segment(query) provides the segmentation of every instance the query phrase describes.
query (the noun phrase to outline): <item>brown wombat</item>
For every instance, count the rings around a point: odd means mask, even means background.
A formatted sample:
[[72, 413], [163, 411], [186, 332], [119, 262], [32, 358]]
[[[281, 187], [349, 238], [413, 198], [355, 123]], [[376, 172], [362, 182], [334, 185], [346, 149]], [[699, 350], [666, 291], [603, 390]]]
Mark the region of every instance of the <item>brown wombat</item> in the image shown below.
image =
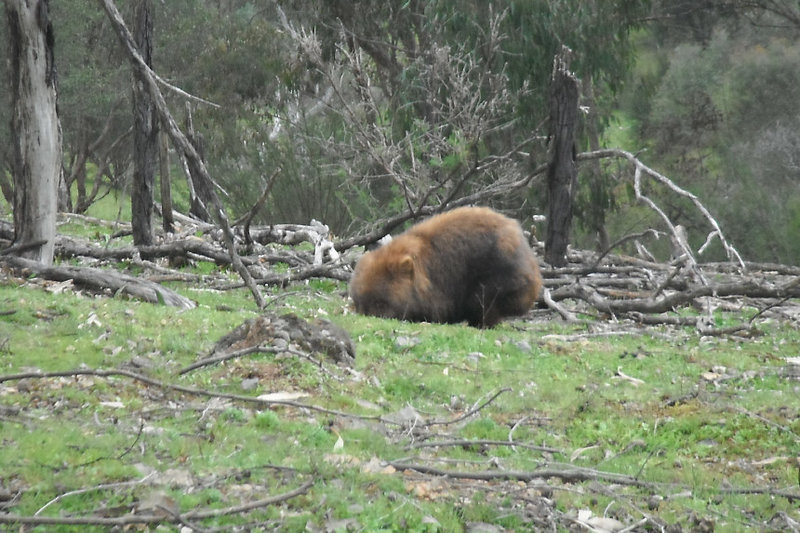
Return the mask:
[[466, 321], [474, 327], [492, 327], [504, 317], [524, 314], [533, 306], [543, 285], [537, 262], [517, 222], [488, 208], [463, 207], [435, 216], [416, 225], [384, 246], [366, 254], [359, 260], [350, 284], [350, 293], [358, 313], [405, 320], [451, 323]]

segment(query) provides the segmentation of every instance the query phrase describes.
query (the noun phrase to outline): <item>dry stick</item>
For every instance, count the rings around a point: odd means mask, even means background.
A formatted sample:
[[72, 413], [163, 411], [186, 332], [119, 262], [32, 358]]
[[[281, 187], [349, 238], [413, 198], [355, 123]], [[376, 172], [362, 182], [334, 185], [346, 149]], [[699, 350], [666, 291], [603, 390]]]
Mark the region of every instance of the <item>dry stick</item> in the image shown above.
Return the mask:
[[206, 167], [195, 148], [183, 133], [170, 113], [158, 85], [155, 74], [146, 64], [138, 52], [133, 39], [125, 24], [123, 19], [112, 0], [100, 0], [110, 20], [130, 58], [138, 79], [146, 85], [155, 105], [161, 121], [176, 147], [180, 149], [184, 156], [195, 163], [200, 175], [202, 183], [196, 184], [203, 187], [213, 206], [213, 215], [222, 229], [225, 242], [233, 265], [254, 297], [259, 308], [265, 308], [265, 301], [248, 270], [243, 264], [236, 250], [234, 239], [227, 217], [218, 196], [213, 187], [213, 181]]
[[180, 370], [177, 375], [184, 374], [192, 370], [230, 359], [240, 357], [254, 353], [272, 353], [276, 354], [283, 353], [288, 353], [305, 359], [317, 367], [326, 374], [334, 379], [341, 381], [342, 378], [338, 376], [326, 368], [321, 361], [316, 360], [310, 355], [300, 350], [296, 350], [288, 347], [280, 349], [264, 345], [257, 345], [259, 346], [250, 347], [228, 353], [225, 353], [198, 361]]
[[[249, 228], [251, 222], [254, 217], [261, 208], [269, 195], [270, 192], [277, 180], [276, 179], [282, 168], [279, 167], [273, 171], [272, 175], [268, 179], [265, 187], [258, 199], [248, 212], [231, 223], [232, 226], [236, 226], [244, 224], [245, 228]], [[247, 236], [248, 232], [246, 229], [245, 233]]]
[[183, 523], [192, 520], [199, 520], [235, 514], [240, 514], [285, 501], [308, 492], [314, 483], [311, 479], [294, 490], [278, 495], [265, 498], [244, 504], [218, 509], [195, 511], [174, 515], [138, 515], [132, 514], [114, 518], [94, 517], [57, 517], [25, 516], [13, 514], [0, 514], [0, 523], [27, 525], [86, 525], [109, 526], [124, 526], [140, 524]]
[[685, 259], [678, 264], [676, 264], [665, 280], [654, 290], [651, 298], [657, 298], [669, 285], [674, 279], [681, 271], [685, 263]]
[[267, 353], [277, 353], [276, 349], [258, 345], [229, 352], [203, 359], [181, 369], [177, 374], [182, 375], [196, 369], [214, 364], [231, 359], [248, 355], [254, 353], [262, 352]]
[[[259, 285], [272, 285], [283, 286], [293, 282], [319, 277], [325, 277], [342, 281], [348, 281], [353, 274], [342, 269], [343, 264], [329, 263], [321, 265], [315, 265], [300, 269], [296, 271], [283, 274], [276, 273], [265, 277], [258, 278], [255, 282]], [[228, 283], [212, 286], [213, 289], [222, 291], [235, 289], [243, 287], [241, 283]]]
[[145, 483], [147, 481], [157, 473], [153, 472], [138, 480], [103, 484], [102, 484], [91, 487], [82, 488], [60, 494], [48, 502], [36, 511], [33, 516], [36, 517], [40, 515], [45, 509], [51, 505], [59, 502], [65, 498], [70, 496], [82, 494], [89, 492], [135, 486]]
[[38, 379], [58, 377], [74, 377], [84, 375], [88, 375], [106, 378], [116, 376], [124, 376], [143, 383], [160, 388], [197, 396], [226, 399], [248, 403], [253, 403], [265, 406], [280, 406], [304, 409], [347, 418], [378, 421], [387, 424], [402, 425], [377, 415], [358, 415], [289, 400], [266, 400], [255, 397], [224, 393], [218, 393], [190, 387], [166, 383], [125, 369], [103, 370], [76, 369], [71, 371], [47, 372], [29, 372], [0, 376], [0, 383], [8, 381], [17, 381], [23, 379]]
[[194, 308], [195, 304], [192, 300], [156, 283], [129, 275], [113, 270], [107, 270], [90, 267], [79, 267], [59, 265], [48, 266], [33, 260], [12, 256], [0, 256], [0, 262], [6, 263], [15, 268], [29, 270], [44, 278], [57, 281], [71, 280], [77, 284], [100, 290], [110, 289], [118, 293], [126, 293], [137, 298], [153, 303], [165, 304], [186, 309]]
[[[677, 488], [682, 490], [689, 487], [675, 483], [653, 482], [643, 481], [631, 476], [567, 465], [565, 469], [561, 469], [551, 466], [533, 471], [493, 471], [471, 472], [446, 470], [419, 464], [394, 461], [385, 462], [398, 470], [410, 470], [425, 474], [447, 477], [455, 479], [468, 479], [485, 481], [504, 480], [511, 480], [529, 482], [536, 479], [549, 478], [556, 478], [566, 483], [589, 481], [604, 481], [622, 485], [633, 486], [654, 489]], [[718, 491], [723, 494], [764, 494], [784, 497], [791, 501], [800, 499], [800, 494], [787, 489], [780, 489], [756, 487], [719, 487]]]
[[717, 222], [706, 208], [694, 194], [681, 188], [668, 178], [642, 163], [635, 154], [619, 149], [606, 149], [581, 153], [576, 156], [576, 161], [613, 157], [626, 159], [635, 166], [634, 177], [634, 186], [637, 199], [644, 203], [656, 212], [673, 234], [683, 250], [691, 260], [693, 266], [697, 265], [694, 255], [682, 239], [677, 238], [677, 231], [673, 224], [663, 211], [649, 198], [641, 194], [641, 176], [643, 172], [658, 182], [662, 184], [680, 196], [688, 198], [701, 213], [713, 230], [708, 234], [706, 242], [699, 251], [701, 254], [714, 236], [718, 237], [730, 260], [736, 260], [742, 269], [746, 268], [745, 263], [736, 249], [729, 244]]
[[492, 440], [478, 440], [462, 439], [460, 440], [432, 441], [433, 442], [416, 442], [409, 445], [404, 449], [413, 449], [430, 447], [471, 446], [479, 445], [498, 446], [516, 446], [537, 451], [552, 453], [564, 453], [564, 451], [559, 449], [536, 445], [512, 441]]
[[545, 288], [542, 292], [542, 298], [546, 305], [551, 309], [555, 310], [565, 321], [570, 322], [578, 322], [579, 320], [578, 316], [556, 302], [552, 299], [549, 288]]
[[388, 461], [386, 463], [398, 470], [412, 470], [420, 473], [459, 479], [469, 479], [486, 481], [503, 480], [511, 480], [529, 482], [536, 479], [551, 478], [558, 478], [564, 482], [603, 481], [624, 485], [653, 488], [675, 487], [675, 484], [642, 481], [630, 476], [577, 467], [569, 467], [562, 469], [553, 467], [543, 468], [533, 471], [489, 471], [471, 472], [446, 470], [419, 464]]
[[[143, 433], [144, 425], [144, 420], [140, 418], [140, 425], [136, 436], [132, 443], [122, 452], [115, 456], [101, 456], [86, 462], [72, 465], [72, 468], [82, 468], [104, 460], [119, 460], [129, 453], [139, 441]], [[100, 426], [99, 420], [97, 417], [97, 412], [95, 412], [96, 421]]]
[[[792, 295], [787, 295], [780, 299], [779, 301], [765, 307], [757, 312], [754, 316], [750, 318], [749, 322], [752, 323], [756, 318], [770, 309], [781, 305], [787, 301], [792, 298]], [[780, 293], [786, 293], [796, 285], [800, 284], [800, 276], [798, 276], [789, 282], [781, 286], [779, 296], [784, 296]]]
[[461, 421], [469, 417], [478, 412], [495, 400], [500, 394], [511, 391], [510, 386], [499, 390], [490, 397], [490, 398], [480, 405], [471, 409], [460, 416], [454, 419], [447, 421], [444, 420], [440, 421], [435, 420], [424, 424], [424, 427], [429, 427], [435, 425], [450, 425]]
[[657, 238], [659, 233], [658, 231], [651, 228], [639, 233], [625, 235], [608, 246], [603, 252], [599, 254], [590, 268], [593, 269], [600, 265], [602, 259], [612, 251], [612, 250], [630, 240], [638, 239], [647, 236], [652, 236]]
[[0, 255], [5, 255], [14, 254], [31, 249], [40, 247], [49, 241], [42, 239], [38, 240], [26, 242], [21, 242], [8, 247], [0, 251]]
[[305, 494], [314, 484], [314, 480], [308, 480], [295, 490], [279, 495], [269, 497], [239, 505], [221, 509], [213, 509], [205, 511], [193, 511], [183, 514], [182, 517], [186, 519], [202, 519], [218, 517], [227, 515], [244, 513], [250, 511], [287, 500], [299, 495]]

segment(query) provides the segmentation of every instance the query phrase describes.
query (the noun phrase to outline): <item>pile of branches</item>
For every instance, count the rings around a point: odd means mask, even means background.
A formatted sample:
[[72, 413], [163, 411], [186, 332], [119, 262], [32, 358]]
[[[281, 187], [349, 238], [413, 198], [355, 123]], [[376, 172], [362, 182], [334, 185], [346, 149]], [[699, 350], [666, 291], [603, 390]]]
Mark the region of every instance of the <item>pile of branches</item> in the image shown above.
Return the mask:
[[[742, 262], [691, 263], [683, 258], [669, 263], [660, 263], [641, 258], [621, 255], [604, 255], [583, 251], [572, 251], [568, 267], [543, 269], [546, 288], [544, 298], [548, 306], [569, 321], [579, 321], [581, 316], [594, 319], [627, 320], [644, 325], [693, 326], [703, 335], [724, 335], [728, 334], [751, 335], [756, 333], [756, 318], [765, 317], [796, 321], [800, 320], [800, 305], [791, 299], [800, 298], [800, 268], [777, 264]], [[714, 311], [731, 311], [747, 317], [746, 309], [753, 310], [745, 322], [722, 328], [715, 327]], [[692, 309], [689, 313], [676, 312], [684, 309]]]
[[[668, 264], [639, 257], [571, 250], [566, 267], [554, 268], [541, 264], [545, 287], [542, 306], [568, 321], [626, 320], [645, 325], [660, 324], [695, 327], [703, 335], [733, 334], [754, 335], [756, 318], [771, 316], [786, 320], [800, 320], [800, 307], [793, 299], [800, 298], [800, 267], [775, 264], [740, 262], [699, 263], [685, 254]], [[61, 235], [56, 244], [57, 255], [71, 264], [47, 267], [8, 255], [0, 255], [0, 260], [11, 267], [34, 273], [41, 277], [61, 281], [71, 279], [75, 284], [98, 292], [123, 293], [152, 302], [191, 308], [194, 302], [159, 284], [166, 281], [200, 284], [213, 290], [231, 290], [245, 287], [244, 283], [231, 277], [228, 267], [206, 275], [187, 272], [182, 266], [199, 262], [212, 262], [223, 267], [233, 265], [223, 235], [215, 225], [191, 219], [175, 213], [181, 222], [181, 231], [162, 235], [157, 244], [145, 247], [118, 244], [113, 241], [130, 233], [130, 225], [91, 219], [92, 224], [114, 224], [114, 234], [103, 244]], [[285, 286], [313, 278], [325, 278], [348, 282], [360, 253], [359, 244], [375, 239], [379, 231], [365, 238], [334, 241], [326, 225], [314, 221], [308, 225], [232, 226], [236, 246], [242, 262], [258, 286]], [[754, 309], [745, 322], [724, 328], [715, 328], [712, 313], [717, 310], [739, 311]], [[137, 267], [141, 274], [133, 276], [108, 267], [122, 263]], [[0, 239], [12, 239], [13, 232], [9, 224], [0, 224]], [[71, 214], [62, 219], [65, 223], [88, 217]], [[539, 256], [543, 256], [540, 243], [535, 243]], [[688, 313], [674, 313], [682, 309], [693, 309]]]

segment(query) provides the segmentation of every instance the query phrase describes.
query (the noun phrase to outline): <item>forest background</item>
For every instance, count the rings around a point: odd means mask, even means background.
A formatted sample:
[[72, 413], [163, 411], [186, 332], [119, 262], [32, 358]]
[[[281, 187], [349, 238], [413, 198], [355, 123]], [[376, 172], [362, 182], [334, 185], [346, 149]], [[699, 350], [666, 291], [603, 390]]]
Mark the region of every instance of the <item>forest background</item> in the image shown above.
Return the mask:
[[[800, 10], [790, 2], [697, 1], [609, 2], [532, 1], [272, 2], [173, 0], [155, 4], [153, 68], [172, 84], [218, 105], [189, 102], [171, 92], [168, 98], [176, 116], [192, 123], [211, 175], [217, 180], [233, 219], [247, 211], [275, 171], [280, 170], [266, 205], [254, 220], [259, 223], [324, 222], [337, 235], [361, 234], [378, 219], [488, 189], [500, 181], [513, 182], [547, 160], [548, 91], [554, 55], [563, 43], [573, 49], [572, 69], [580, 80], [582, 115], [578, 152], [616, 146], [638, 154], [641, 159], [702, 199], [745, 259], [800, 264], [800, 195], [796, 194], [800, 170], [800, 97]], [[64, 177], [70, 194], [61, 197], [62, 210], [86, 212], [98, 197], [129, 194], [132, 168], [131, 69], [103, 10], [91, 0], [52, 3], [59, 85], [59, 109], [64, 141]], [[627, 166], [607, 161], [581, 165], [573, 241], [577, 247], [602, 249], [621, 235], [658, 225], [655, 214], [636, 204]], [[520, 193], [483, 196], [481, 200], [529, 222], [546, 210], [546, 186], [536, 179]], [[684, 199], [650, 190], [671, 220], [686, 227], [694, 250], [707, 238], [703, 219]], [[9, 129], [0, 128], [0, 175], [6, 199], [10, 193]], [[173, 178], [175, 209], [187, 213], [191, 202], [187, 182]], [[9, 124], [9, 93], [0, 91], [0, 123]], [[131, 20], [132, 2], [119, 2], [126, 19]], [[654, 243], [656, 253], [669, 254], [669, 243]], [[713, 260], [724, 254], [711, 246], [704, 259]], [[174, 156], [170, 163], [180, 177], [181, 162]], [[7, 79], [8, 63], [2, 62], [0, 77]]]

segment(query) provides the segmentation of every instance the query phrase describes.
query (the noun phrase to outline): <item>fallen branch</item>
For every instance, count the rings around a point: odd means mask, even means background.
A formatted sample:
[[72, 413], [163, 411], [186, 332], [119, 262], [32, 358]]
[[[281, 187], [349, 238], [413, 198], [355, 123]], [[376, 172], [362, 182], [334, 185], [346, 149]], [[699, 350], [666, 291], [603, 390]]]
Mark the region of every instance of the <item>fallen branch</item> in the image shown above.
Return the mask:
[[254, 353], [278, 353], [277, 349], [265, 346], [258, 345], [220, 354], [215, 356], [206, 358], [199, 360], [192, 364], [185, 367], [178, 371], [177, 375], [183, 375], [189, 372], [203, 367], [212, 365], [227, 360], [245, 356]]
[[563, 450], [544, 446], [530, 444], [511, 441], [493, 440], [480, 439], [476, 440], [466, 439], [454, 439], [456, 440], [417, 442], [408, 445], [405, 449], [414, 449], [432, 447], [457, 447], [480, 446], [500, 446], [519, 447], [549, 453], [563, 453]]
[[73, 369], [75, 370], [52, 372], [27, 372], [0, 376], [0, 383], [25, 379], [43, 379], [59, 377], [94, 376], [104, 378], [119, 376], [127, 377], [145, 384], [168, 390], [196, 396], [226, 399], [247, 403], [257, 404], [266, 407], [282, 406], [308, 410], [341, 417], [363, 420], [371, 420], [393, 425], [399, 424], [378, 415], [359, 415], [288, 400], [267, 400], [255, 397], [234, 394], [214, 392], [196, 388], [166, 383], [125, 369], [104, 370], [94, 369]]
[[562, 318], [564, 320], [568, 322], [579, 322], [577, 315], [568, 310], [553, 300], [550, 293], [549, 289], [545, 288], [542, 292], [542, 298], [546, 305], [551, 309], [556, 311]]
[[556, 478], [566, 483], [573, 483], [587, 481], [599, 481], [631, 486], [643, 487], [652, 489], [657, 488], [674, 487], [674, 484], [660, 483], [644, 481], [625, 475], [579, 467], [567, 467], [563, 468], [551, 467], [542, 468], [534, 471], [502, 471], [498, 470], [469, 472], [463, 471], [446, 470], [414, 463], [387, 461], [388, 464], [398, 470], [410, 470], [424, 474], [447, 477], [457, 479], [468, 479], [486, 481], [507, 480], [528, 482], [538, 479]]
[[436, 420], [425, 423], [423, 427], [429, 427], [435, 425], [450, 425], [464, 420], [479, 412], [481, 410], [487, 406], [503, 393], [513, 390], [509, 387], [505, 387], [494, 393], [491, 397], [481, 404], [475, 406], [460, 416], [450, 420]]
[[86, 517], [57, 517], [27, 516], [12, 514], [0, 514], [0, 523], [37, 526], [46, 525], [88, 525], [112, 527], [121, 527], [135, 525], [155, 525], [165, 523], [185, 523], [192, 520], [200, 520], [235, 514], [243, 514], [261, 508], [280, 503], [307, 493], [314, 484], [313, 479], [290, 491], [244, 504], [218, 509], [196, 510], [178, 514], [130, 514], [118, 517], [110, 518], [92, 516]]
[[616, 316], [621, 314], [637, 312], [651, 314], [672, 311], [679, 307], [690, 304], [697, 298], [711, 296], [720, 298], [731, 296], [742, 296], [754, 298], [770, 298], [790, 296], [795, 297], [800, 297], [800, 288], [792, 281], [776, 286], [770, 283], [755, 280], [751, 278], [740, 281], [703, 285], [692, 287], [656, 298], [644, 297], [639, 297], [624, 299], [611, 299], [602, 297], [595, 288], [579, 282], [552, 292], [553, 299], [574, 298], [584, 300], [598, 310]]
[[641, 179], [643, 174], [648, 176], [680, 196], [689, 199], [695, 207], [703, 216], [712, 229], [706, 237], [706, 241], [697, 252], [702, 254], [714, 237], [719, 239], [729, 259], [737, 262], [744, 270], [745, 264], [739, 253], [726, 239], [718, 223], [706, 208], [694, 194], [681, 188], [668, 178], [644, 164], [632, 153], [619, 149], [604, 149], [591, 152], [578, 153], [575, 160], [583, 161], [601, 158], [622, 158], [628, 160], [634, 167], [634, 188], [637, 199], [658, 214], [673, 236], [673, 241], [686, 255], [694, 266], [697, 262], [695, 256], [680, 232], [665, 213], [648, 197], [642, 194]]
[[110, 270], [104, 270], [87, 267], [61, 266], [49, 266], [27, 259], [11, 256], [1, 256], [0, 262], [5, 263], [14, 268], [28, 270], [44, 278], [56, 281], [73, 280], [76, 284], [85, 286], [94, 290], [110, 289], [116, 293], [126, 293], [137, 298], [153, 303], [160, 303], [185, 309], [195, 308], [195, 303], [191, 300], [154, 282], [138, 278]]
[[243, 264], [236, 250], [233, 236], [228, 219], [221, 202], [213, 187], [213, 180], [196, 149], [180, 129], [169, 111], [163, 96], [158, 86], [157, 77], [145, 62], [139, 53], [133, 38], [126, 26], [122, 17], [112, 0], [100, 0], [124, 48], [127, 52], [138, 80], [146, 86], [164, 128], [183, 158], [192, 162], [198, 171], [198, 182], [193, 184], [197, 190], [204, 190], [204, 201], [209, 201], [213, 205], [212, 213], [223, 232], [225, 243], [231, 258], [232, 264], [252, 293], [259, 308], [265, 308], [265, 301], [247, 269]]
[[50, 506], [61, 501], [65, 498], [76, 495], [83, 494], [90, 492], [128, 487], [137, 486], [145, 483], [157, 473], [152, 471], [151, 473], [138, 480], [102, 484], [91, 487], [82, 488], [62, 493], [49, 501], [35, 512], [33, 516], [37, 517], [46, 509]]

